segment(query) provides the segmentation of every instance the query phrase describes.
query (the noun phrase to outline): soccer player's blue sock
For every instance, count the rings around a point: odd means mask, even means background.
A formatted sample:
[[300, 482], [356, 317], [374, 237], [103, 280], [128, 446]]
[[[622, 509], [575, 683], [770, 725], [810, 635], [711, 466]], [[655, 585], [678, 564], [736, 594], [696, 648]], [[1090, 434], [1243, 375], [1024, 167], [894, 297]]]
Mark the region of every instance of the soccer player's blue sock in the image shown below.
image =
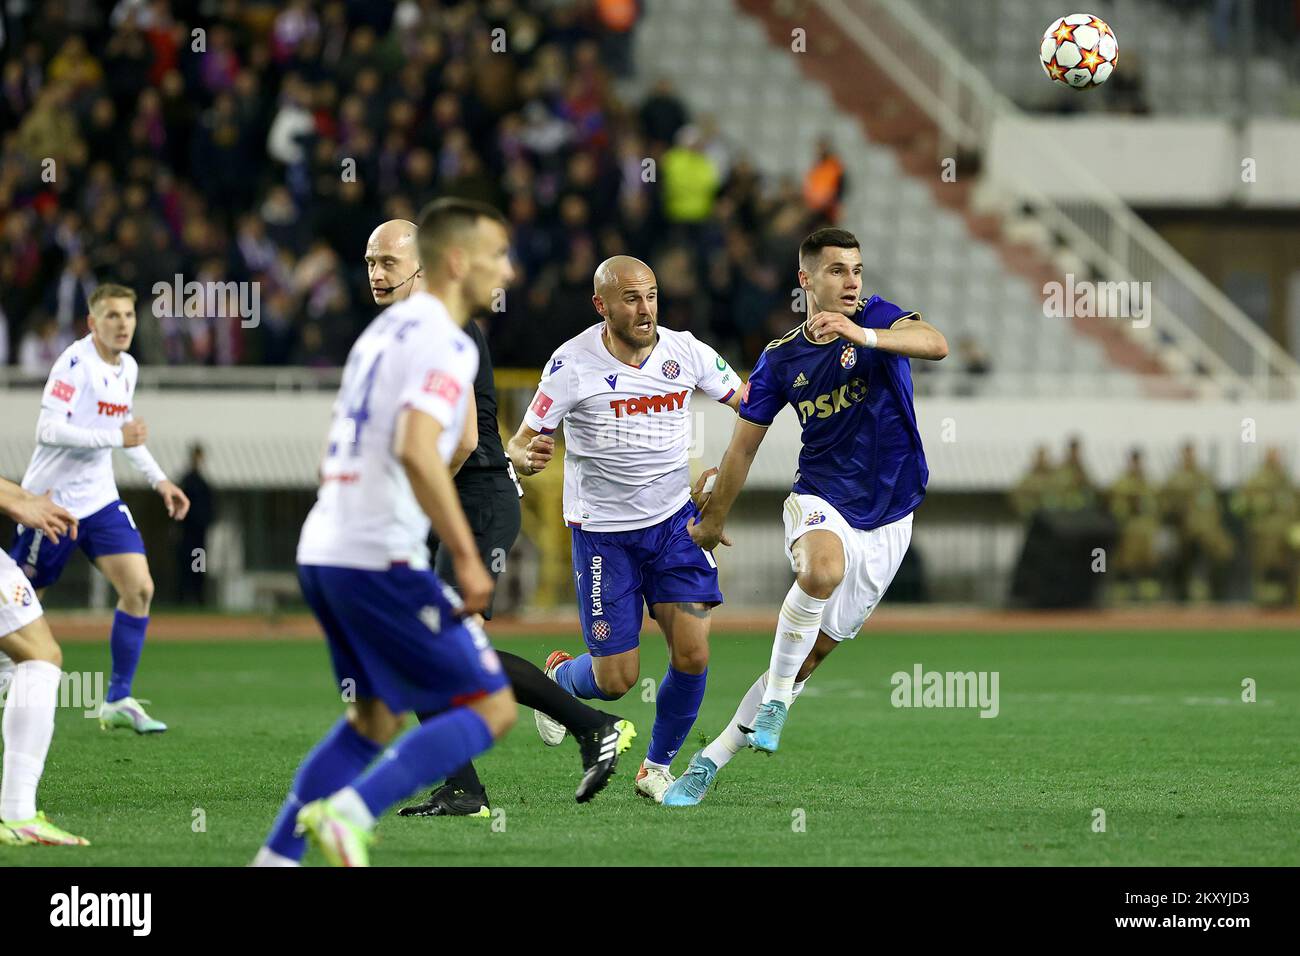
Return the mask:
[[670, 665], [658, 691], [656, 702], [656, 716], [653, 726], [647, 756], [649, 762], [667, 766], [671, 763], [696, 720], [706, 687], [707, 669], [702, 674], [688, 674], [674, 668]]
[[344, 716], [304, 759], [297, 772], [291, 790], [276, 819], [265, 845], [275, 852], [290, 859], [301, 860], [305, 850], [304, 838], [294, 836], [297, 813], [305, 803], [327, 796], [348, 784], [366, 769], [381, 749], [379, 745], [357, 732]]
[[588, 652], [578, 657], [560, 664], [554, 672], [554, 678], [557, 684], [573, 696], [582, 699], [615, 700], [619, 698], [608, 696], [602, 692], [596, 682], [593, 669], [593, 659]]
[[133, 679], [142, 653], [149, 616], [137, 617], [118, 609], [114, 615], [110, 638], [111, 672], [106, 701], [111, 702], [130, 696]]
[[478, 713], [467, 707], [460, 707], [444, 713], [414, 728], [386, 751], [383, 759], [361, 777], [352, 783], [352, 787], [361, 798], [372, 815], [377, 818], [389, 807], [423, 787], [445, 778], [488, 749], [494, 742], [488, 725]]

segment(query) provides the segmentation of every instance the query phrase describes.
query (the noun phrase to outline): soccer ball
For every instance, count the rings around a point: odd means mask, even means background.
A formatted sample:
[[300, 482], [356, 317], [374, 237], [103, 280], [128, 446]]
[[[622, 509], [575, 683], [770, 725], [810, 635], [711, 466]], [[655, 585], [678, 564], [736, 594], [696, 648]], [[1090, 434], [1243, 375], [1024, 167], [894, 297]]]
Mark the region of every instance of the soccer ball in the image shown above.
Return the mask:
[[1118, 64], [1117, 40], [1109, 25], [1093, 14], [1073, 14], [1055, 20], [1044, 33], [1040, 46], [1040, 57], [1043, 68], [1050, 79], [1078, 90], [1093, 89], [1106, 81]]

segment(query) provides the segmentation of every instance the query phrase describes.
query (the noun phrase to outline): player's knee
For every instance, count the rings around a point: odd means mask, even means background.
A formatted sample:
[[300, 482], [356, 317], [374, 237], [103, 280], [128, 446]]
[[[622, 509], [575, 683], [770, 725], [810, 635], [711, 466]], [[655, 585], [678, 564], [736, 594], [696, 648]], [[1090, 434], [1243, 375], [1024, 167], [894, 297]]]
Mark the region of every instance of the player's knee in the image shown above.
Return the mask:
[[375, 702], [360, 702], [348, 709], [348, 721], [355, 731], [362, 736], [382, 746], [392, 741], [402, 729], [404, 722], [404, 716], [394, 714], [385, 707], [375, 706]]
[[613, 673], [597, 675], [596, 682], [602, 694], [611, 699], [622, 698], [636, 683], [638, 674], [619, 671]]
[[843, 567], [841, 562], [829, 559], [812, 559], [797, 575], [799, 586], [809, 596], [820, 599], [827, 599], [843, 579]]
[[701, 646], [681, 649], [674, 649], [672, 656], [672, 665], [675, 670], [688, 674], [702, 674], [707, 669], [709, 662], [709, 648], [707, 644], [701, 644]]
[[143, 608], [146, 613], [149, 610], [155, 591], [154, 583], [151, 577], [146, 577], [134, 588], [136, 603]]

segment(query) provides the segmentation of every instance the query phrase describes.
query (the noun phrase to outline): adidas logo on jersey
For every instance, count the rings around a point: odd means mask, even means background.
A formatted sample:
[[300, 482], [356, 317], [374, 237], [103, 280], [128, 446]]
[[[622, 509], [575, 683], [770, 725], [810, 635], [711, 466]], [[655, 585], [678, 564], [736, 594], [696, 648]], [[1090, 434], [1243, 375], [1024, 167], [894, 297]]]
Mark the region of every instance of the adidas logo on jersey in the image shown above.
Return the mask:
[[808, 380], [804, 372], [800, 371], [792, 385], [793, 388], [799, 388], [808, 385]]

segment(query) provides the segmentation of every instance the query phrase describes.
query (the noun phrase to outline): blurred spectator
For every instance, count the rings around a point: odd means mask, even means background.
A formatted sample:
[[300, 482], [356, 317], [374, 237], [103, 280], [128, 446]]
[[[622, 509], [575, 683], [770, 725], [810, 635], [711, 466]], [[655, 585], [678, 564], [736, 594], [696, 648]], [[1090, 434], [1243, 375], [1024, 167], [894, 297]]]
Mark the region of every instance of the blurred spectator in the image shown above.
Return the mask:
[[43, 316], [36, 325], [24, 334], [18, 349], [18, 365], [23, 374], [35, 378], [47, 377], [56, 359], [74, 340], [71, 334], [61, 330], [57, 321], [51, 316]]
[[803, 196], [808, 211], [815, 216], [832, 224], [839, 221], [839, 207], [845, 188], [845, 174], [843, 165], [828, 139], [823, 138], [819, 143], [817, 160], [805, 175], [803, 185]]
[[1142, 452], [1136, 448], [1130, 452], [1127, 468], [1110, 488], [1107, 495], [1110, 512], [1116, 523], [1118, 535], [1114, 556], [1108, 569], [1115, 577], [1113, 591], [1120, 599], [1134, 597], [1147, 601], [1159, 598], [1160, 588], [1158, 576], [1160, 563], [1157, 544], [1160, 528], [1160, 513], [1157, 490], [1145, 473]]
[[633, 55], [632, 32], [640, 12], [638, 0], [596, 0], [596, 12], [602, 31], [602, 59], [611, 65], [616, 75], [625, 78], [633, 75]]
[[1010, 498], [1013, 510], [1022, 519], [1028, 520], [1049, 503], [1055, 473], [1047, 446], [1039, 445], [1035, 450], [1030, 470], [1012, 490]]
[[1065, 511], [1078, 511], [1091, 507], [1096, 501], [1096, 490], [1087, 473], [1082, 460], [1081, 441], [1078, 437], [1072, 437], [1068, 442], [1066, 454], [1062, 462], [1053, 474], [1051, 481], [1050, 499], [1053, 507]]
[[1266, 606], [1278, 606], [1294, 602], [1296, 597], [1296, 545], [1300, 506], [1296, 490], [1287, 474], [1278, 448], [1269, 448], [1261, 467], [1231, 499], [1231, 508], [1246, 524], [1252, 579], [1252, 589], [1255, 600]]
[[1173, 571], [1176, 596], [1181, 600], [1206, 600], [1216, 588], [1216, 579], [1234, 553], [1233, 541], [1224, 528], [1219, 498], [1212, 477], [1197, 464], [1194, 446], [1189, 442], [1182, 447], [1180, 465], [1167, 480], [1161, 492], [1162, 512], [1175, 528], [1177, 548]]
[[180, 524], [180, 531], [176, 549], [177, 575], [177, 599], [179, 603], [206, 603], [205, 591], [207, 558], [206, 549], [208, 531], [215, 518], [214, 497], [211, 487], [204, 474], [205, 451], [201, 444], [191, 445], [189, 468], [178, 484], [190, 501], [190, 510]]
[[642, 105], [640, 112], [640, 118], [643, 130], [653, 150], [663, 149], [675, 141], [678, 132], [687, 122], [687, 113], [670, 80], [661, 78], [655, 84], [650, 95]]
[[700, 149], [701, 137], [697, 128], [687, 125], [678, 130], [674, 146], [664, 153], [660, 166], [660, 173], [662, 181], [664, 214], [670, 223], [684, 225], [698, 225], [707, 220], [713, 209], [714, 198], [720, 184], [718, 172], [711, 159]]
[[976, 395], [979, 390], [977, 381], [992, 372], [992, 362], [988, 353], [973, 337], [965, 336], [958, 342], [958, 354], [959, 368], [964, 377], [956, 389], [956, 394], [966, 396]]

